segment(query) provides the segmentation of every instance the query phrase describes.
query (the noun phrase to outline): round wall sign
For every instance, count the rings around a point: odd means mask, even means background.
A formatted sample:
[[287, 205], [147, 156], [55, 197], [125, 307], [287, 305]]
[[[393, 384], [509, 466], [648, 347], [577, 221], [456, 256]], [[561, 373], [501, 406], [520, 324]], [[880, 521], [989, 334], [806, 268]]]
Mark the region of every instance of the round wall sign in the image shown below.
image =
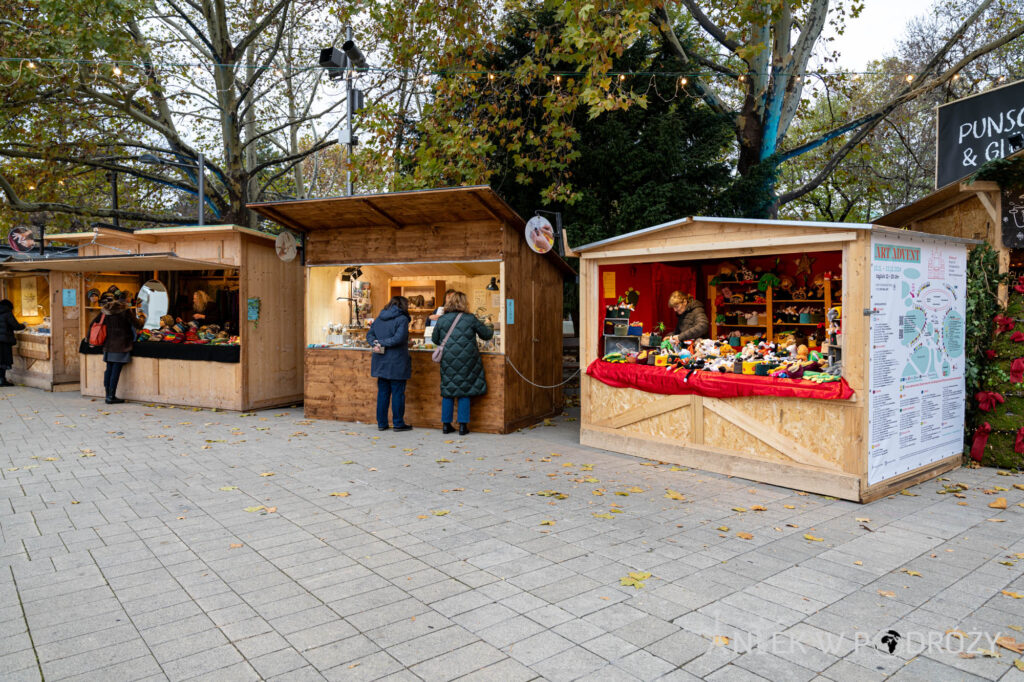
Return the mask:
[[278, 235], [275, 241], [275, 249], [278, 256], [283, 262], [290, 262], [296, 257], [297, 249], [297, 242], [294, 234], [288, 231], [281, 231]]
[[533, 216], [526, 224], [525, 232], [526, 240], [530, 248], [534, 251], [541, 254], [546, 253], [552, 249], [554, 245], [554, 230], [550, 222], [542, 216]]
[[35, 245], [35, 238], [30, 227], [21, 226], [12, 229], [9, 233], [8, 238], [8, 242], [11, 248], [18, 252], [26, 252], [31, 250]]

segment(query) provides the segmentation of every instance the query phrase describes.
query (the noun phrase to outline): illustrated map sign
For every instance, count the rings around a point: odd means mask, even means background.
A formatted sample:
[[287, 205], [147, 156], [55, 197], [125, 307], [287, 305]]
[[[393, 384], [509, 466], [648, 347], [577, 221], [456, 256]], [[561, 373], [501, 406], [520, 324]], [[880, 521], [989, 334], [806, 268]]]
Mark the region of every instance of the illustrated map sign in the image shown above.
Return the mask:
[[35, 239], [31, 228], [22, 226], [11, 229], [8, 235], [8, 243], [13, 250], [19, 252], [26, 252], [31, 250], [35, 245]]
[[1024, 248], [1024, 186], [1014, 188], [1004, 188], [1002, 195], [1002, 236], [1003, 246], [1007, 248]]
[[900, 236], [883, 235], [872, 238], [871, 281], [868, 484], [872, 485], [957, 454], [963, 451], [965, 394], [966, 270], [966, 246]]
[[1024, 146], [1024, 79], [984, 93], [952, 102], [938, 108], [936, 154], [936, 189], [958, 181], [975, 172], [985, 162], [1005, 157]]
[[541, 254], [546, 253], [552, 249], [554, 245], [554, 230], [550, 222], [542, 216], [534, 216], [526, 223], [525, 234], [528, 245], [534, 251]]

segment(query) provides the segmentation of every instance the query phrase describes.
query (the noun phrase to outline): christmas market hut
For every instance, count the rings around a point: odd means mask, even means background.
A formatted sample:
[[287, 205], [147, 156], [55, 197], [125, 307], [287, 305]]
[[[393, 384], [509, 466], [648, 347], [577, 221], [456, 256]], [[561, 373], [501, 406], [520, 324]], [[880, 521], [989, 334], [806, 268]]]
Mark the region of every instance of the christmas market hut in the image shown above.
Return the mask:
[[0, 248], [0, 299], [8, 299], [13, 305], [13, 314], [26, 328], [15, 333], [16, 343], [13, 349], [13, 366], [7, 373], [7, 378], [13, 383], [51, 391], [75, 391], [79, 389], [79, 326], [77, 305], [67, 305], [74, 295], [77, 285], [73, 275], [41, 269], [35, 270], [15, 270], [5, 266], [34, 256], [24, 252]]
[[[573, 249], [581, 264], [581, 364], [587, 368], [581, 387], [581, 442], [588, 445], [866, 503], [960, 465], [963, 439], [966, 258], [969, 240], [860, 224], [689, 217]], [[696, 338], [676, 338], [677, 315], [688, 321], [702, 307], [708, 321]]]
[[306, 266], [306, 329], [305, 411], [308, 417], [375, 423], [377, 383], [370, 375], [371, 348], [365, 337], [370, 321], [397, 294], [410, 299], [409, 342], [413, 371], [406, 390], [406, 422], [414, 426], [440, 427], [440, 378], [438, 365], [431, 361], [433, 316], [443, 306], [447, 289], [462, 291], [469, 300], [469, 311], [493, 330], [493, 338], [479, 343], [488, 392], [472, 400], [470, 429], [504, 434], [561, 412], [563, 279], [575, 273], [552, 249], [552, 236], [527, 233], [524, 221], [488, 186], [466, 187], [257, 204], [250, 208], [304, 237]]
[[283, 261], [275, 251], [275, 235], [232, 225], [206, 225], [129, 230], [99, 227], [87, 232], [46, 235], [47, 242], [77, 245], [77, 254], [70, 258], [35, 258], [4, 263], [4, 270], [17, 273], [49, 273], [51, 308], [60, 307], [66, 326], [62, 344], [65, 355], [78, 355], [80, 392], [86, 396], [104, 397], [102, 348], [90, 346], [86, 341], [91, 322], [98, 317], [104, 295], [123, 294], [135, 313], [145, 315], [145, 326], [140, 332], [118, 386], [117, 396], [124, 399], [195, 407], [246, 410], [296, 403], [302, 401], [302, 267], [299, 260]]
[[1014, 468], [1024, 467], [1024, 152], [1018, 152], [1007, 158], [994, 160], [979, 169], [973, 182], [968, 179], [950, 183], [917, 201], [878, 219], [884, 225], [935, 234], [983, 240], [991, 246], [998, 260], [998, 271], [1007, 275], [998, 289], [998, 305], [991, 316], [992, 336], [975, 361], [983, 368], [978, 373], [980, 381], [969, 397], [969, 440], [972, 458], [987, 465]]

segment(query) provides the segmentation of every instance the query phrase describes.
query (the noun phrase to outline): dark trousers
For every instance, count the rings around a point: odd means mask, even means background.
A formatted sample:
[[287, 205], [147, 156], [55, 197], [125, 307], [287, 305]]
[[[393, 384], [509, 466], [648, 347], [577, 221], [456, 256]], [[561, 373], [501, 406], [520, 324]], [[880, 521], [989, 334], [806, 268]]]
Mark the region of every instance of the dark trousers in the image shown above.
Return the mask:
[[[470, 420], [470, 397], [465, 396], [457, 398], [458, 408], [457, 412], [458, 418], [458, 422], [468, 424]], [[452, 423], [456, 398], [442, 397], [442, 423]]]
[[377, 417], [378, 427], [388, 427], [388, 405], [390, 401], [393, 423], [394, 427], [404, 426], [406, 380], [391, 380], [378, 378], [377, 411]]
[[106, 362], [106, 368], [104, 374], [104, 385], [106, 392], [106, 397], [116, 397], [116, 391], [120, 376], [125, 363], [110, 362]]

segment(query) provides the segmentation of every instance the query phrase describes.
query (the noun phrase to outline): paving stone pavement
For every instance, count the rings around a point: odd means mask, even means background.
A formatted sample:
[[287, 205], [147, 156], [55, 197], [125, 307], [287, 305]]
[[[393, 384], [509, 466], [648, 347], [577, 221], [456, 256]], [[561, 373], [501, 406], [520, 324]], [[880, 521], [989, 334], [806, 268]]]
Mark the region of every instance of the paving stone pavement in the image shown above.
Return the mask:
[[[245, 414], [131, 404], [111, 406], [78, 396], [14, 387], [0, 392], [0, 680], [694, 680], [962, 680], [1024, 680], [1014, 661], [1022, 657], [994, 642], [996, 636], [1024, 637], [1024, 525], [1024, 478], [967, 468], [866, 506], [580, 447], [572, 417], [507, 436], [473, 434], [461, 439], [426, 430], [378, 433], [374, 426], [305, 420], [299, 408]], [[650, 572], [640, 589], [619, 584], [629, 572]], [[970, 486], [960, 497], [936, 492], [955, 481]], [[1005, 511], [987, 506], [1005, 496]]]

